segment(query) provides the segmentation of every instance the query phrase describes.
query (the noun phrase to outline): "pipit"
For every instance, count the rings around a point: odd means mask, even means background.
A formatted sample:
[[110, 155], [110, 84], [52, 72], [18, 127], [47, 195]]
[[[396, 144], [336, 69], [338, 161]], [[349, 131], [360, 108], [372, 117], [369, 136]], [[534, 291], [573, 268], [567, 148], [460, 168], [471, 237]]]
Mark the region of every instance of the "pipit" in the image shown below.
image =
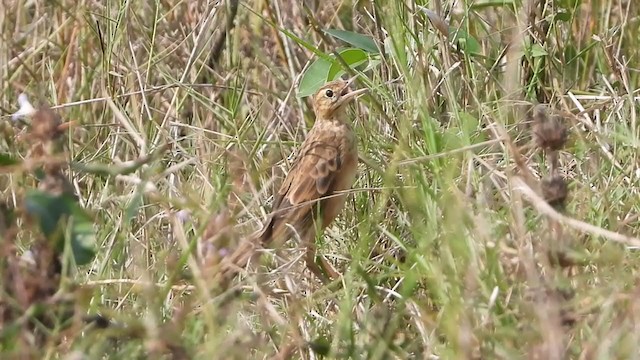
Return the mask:
[[339, 275], [324, 258], [320, 258], [320, 267], [315, 261], [316, 255], [315, 240], [343, 209], [346, 198], [345, 190], [350, 189], [355, 180], [358, 157], [356, 137], [346, 113], [346, 105], [368, 89], [351, 90], [350, 87], [355, 77], [348, 80], [339, 79], [328, 83], [320, 88], [312, 98], [313, 108], [316, 118], [315, 123], [301, 146], [293, 165], [275, 196], [271, 214], [261, 230], [244, 242], [221, 261], [217, 274], [224, 285], [253, 259], [257, 249], [268, 246], [277, 247], [291, 237], [299, 238], [306, 249], [305, 260], [308, 268], [320, 279], [324, 281], [328, 277], [334, 279]]
[[300, 238], [306, 249], [305, 259], [307, 266], [315, 275], [324, 280], [327, 274], [330, 278], [335, 278], [339, 275], [325, 259], [320, 256], [320, 266], [315, 262], [316, 256], [315, 238], [317, 234], [321, 234], [326, 227], [330, 225], [343, 208], [347, 197], [344, 191], [351, 188], [355, 180], [358, 158], [357, 139], [346, 113], [346, 105], [368, 89], [351, 90], [350, 86], [355, 77], [348, 80], [339, 79], [328, 83], [320, 88], [312, 98], [313, 108], [316, 119], [314, 125], [301, 146], [293, 165], [274, 198], [272, 213], [258, 237], [259, 243], [263, 245], [272, 244], [277, 246], [290, 237]]

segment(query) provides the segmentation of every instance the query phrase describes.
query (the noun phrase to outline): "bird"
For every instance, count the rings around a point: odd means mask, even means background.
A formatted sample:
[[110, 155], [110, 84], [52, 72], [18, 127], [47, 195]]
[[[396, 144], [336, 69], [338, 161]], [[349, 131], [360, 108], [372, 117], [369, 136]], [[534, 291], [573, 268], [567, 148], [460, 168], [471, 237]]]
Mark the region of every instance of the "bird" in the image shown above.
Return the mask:
[[291, 238], [298, 238], [306, 249], [305, 260], [307, 268], [322, 281], [337, 279], [340, 275], [324, 258], [320, 257], [320, 264], [316, 264], [316, 251], [315, 240], [334, 220], [344, 207], [348, 190], [352, 187], [356, 179], [358, 160], [357, 138], [346, 111], [347, 105], [360, 95], [366, 92], [367, 88], [352, 90], [351, 86], [357, 76], [345, 80], [341, 78], [331, 81], [320, 87], [311, 99], [315, 120], [314, 124], [301, 145], [290, 169], [279, 189], [275, 194], [271, 212], [264, 225], [245, 246], [237, 249], [228, 259], [226, 268], [227, 272], [235, 267], [242, 267], [252, 256], [253, 251], [261, 247], [278, 247]]
[[339, 79], [327, 83], [316, 92], [312, 99], [315, 122], [301, 146], [289, 172], [275, 196], [271, 214], [258, 237], [260, 244], [264, 245], [272, 243], [276, 246], [281, 242], [292, 236], [299, 237], [306, 248], [305, 262], [309, 270], [322, 279], [327, 275], [334, 280], [339, 275], [324, 258], [320, 257], [320, 267], [315, 261], [316, 256], [315, 237], [332, 223], [344, 206], [347, 194], [343, 192], [349, 190], [355, 182], [358, 161], [357, 138], [346, 111], [347, 105], [359, 95], [368, 90], [364, 88], [351, 91], [351, 85], [356, 77], [347, 80]]

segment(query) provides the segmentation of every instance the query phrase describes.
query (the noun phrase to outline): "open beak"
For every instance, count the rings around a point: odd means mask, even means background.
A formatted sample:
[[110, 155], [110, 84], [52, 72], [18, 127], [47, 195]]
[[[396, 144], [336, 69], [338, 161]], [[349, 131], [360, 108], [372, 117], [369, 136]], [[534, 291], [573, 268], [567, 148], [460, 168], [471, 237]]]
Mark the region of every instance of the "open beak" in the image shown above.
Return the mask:
[[363, 88], [352, 91], [350, 91], [350, 86], [354, 81], [358, 75], [356, 75], [347, 80], [345, 86], [341, 92], [341, 96], [335, 105], [336, 108], [341, 106], [346, 103], [358, 96], [365, 93], [370, 89], [366, 88]]
[[347, 80], [346, 82], [345, 89], [348, 89], [355, 81], [359, 75], [357, 74]]

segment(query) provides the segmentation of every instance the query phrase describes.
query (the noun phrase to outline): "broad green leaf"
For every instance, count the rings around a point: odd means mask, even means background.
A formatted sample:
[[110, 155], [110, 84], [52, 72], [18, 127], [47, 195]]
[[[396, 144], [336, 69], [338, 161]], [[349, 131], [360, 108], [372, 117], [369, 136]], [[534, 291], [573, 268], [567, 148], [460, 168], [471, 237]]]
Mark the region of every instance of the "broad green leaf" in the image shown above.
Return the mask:
[[[346, 49], [339, 53], [345, 62], [352, 68], [354, 68], [362, 64], [367, 61], [368, 57], [367, 53], [360, 49]], [[327, 80], [332, 80], [337, 78], [345, 73], [340, 63], [336, 59], [336, 62], [332, 64], [328, 75]]]
[[303, 75], [299, 85], [298, 97], [305, 97], [311, 95], [321, 86], [326, 82], [332, 65], [332, 63], [324, 59], [319, 58], [309, 66]]
[[[321, 86], [327, 82], [335, 79], [345, 73], [340, 62], [332, 56], [330, 61], [320, 58], [312, 63], [303, 75], [299, 85], [298, 97], [304, 97], [309, 96], [316, 92]], [[350, 67], [353, 68], [367, 62], [368, 56], [366, 52], [362, 50], [353, 48], [349, 48], [339, 51], [339, 54]]]
[[461, 130], [456, 126], [452, 126], [454, 127], [450, 127], [443, 131], [442, 135], [443, 139], [443, 148], [445, 151], [449, 151], [457, 149], [467, 145], [461, 138]]
[[470, 138], [478, 129], [479, 125], [479, 120], [477, 116], [474, 116], [466, 112], [459, 112], [458, 114], [460, 125], [460, 127], [463, 132], [465, 136]]
[[39, 190], [31, 190], [27, 192], [25, 199], [25, 206], [28, 213], [38, 219], [40, 228], [46, 237], [50, 237], [59, 232], [59, 226], [60, 220], [69, 215], [70, 211], [69, 199], [65, 196], [53, 196]]
[[459, 49], [471, 55], [483, 55], [481, 46], [479, 42], [472, 36], [462, 29], [454, 29], [450, 29], [450, 34], [455, 34], [454, 39], [454, 44], [458, 45]]
[[555, 14], [554, 18], [558, 21], [564, 22], [568, 22], [571, 20], [572, 16], [573, 15], [569, 12], [565, 10], [566, 11], [559, 11]]
[[[25, 206], [28, 214], [34, 217], [39, 222], [39, 226], [44, 235], [53, 243], [60, 252], [64, 250], [65, 233], [63, 230], [66, 225], [71, 227], [70, 236], [70, 247], [75, 261], [77, 265], [83, 265], [91, 261], [95, 254], [95, 235], [93, 227], [93, 222], [90, 218], [71, 196], [67, 195], [52, 195], [39, 190], [31, 190], [27, 192], [25, 199]], [[71, 222], [65, 224], [66, 219]]]
[[357, 33], [343, 30], [333, 29], [324, 30], [324, 32], [329, 35], [344, 41], [360, 49], [364, 50], [368, 52], [377, 54], [379, 51], [374, 40], [371, 37]]

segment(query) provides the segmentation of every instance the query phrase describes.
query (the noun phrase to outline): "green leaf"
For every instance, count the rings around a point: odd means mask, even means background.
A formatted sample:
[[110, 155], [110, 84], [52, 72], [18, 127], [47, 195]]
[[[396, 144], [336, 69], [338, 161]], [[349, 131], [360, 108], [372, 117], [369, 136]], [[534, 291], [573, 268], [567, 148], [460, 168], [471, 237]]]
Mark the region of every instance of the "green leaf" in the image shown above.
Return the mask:
[[[93, 221], [77, 203], [73, 197], [68, 195], [52, 195], [39, 190], [31, 190], [27, 192], [25, 199], [25, 206], [27, 213], [38, 220], [40, 229], [43, 233], [54, 245], [61, 253], [64, 248], [65, 240], [64, 225], [71, 226], [70, 236], [69, 240], [72, 254], [77, 265], [83, 265], [91, 261], [95, 254], [95, 233], [93, 227]], [[66, 219], [71, 222], [65, 223]]]
[[38, 190], [31, 190], [27, 192], [25, 199], [25, 206], [28, 214], [37, 218], [38, 219], [40, 228], [44, 235], [48, 237], [54, 236], [59, 230], [59, 223], [62, 218], [69, 215], [71, 213], [68, 196], [53, 196]]
[[449, 34], [455, 34], [454, 39], [453, 37], [454, 44], [458, 45], [459, 49], [471, 55], [483, 55], [482, 48], [479, 42], [472, 36], [462, 29], [451, 29]]
[[8, 166], [15, 165], [21, 162], [19, 161], [21, 160], [16, 159], [16, 157], [10, 154], [6, 153], [0, 153], [0, 166]]
[[531, 48], [531, 53], [532, 57], [542, 57], [548, 55], [548, 52], [539, 44], [534, 44]]
[[[354, 68], [364, 63], [368, 60], [368, 56], [366, 52], [360, 49], [354, 49], [352, 48], [344, 50], [339, 53], [343, 60], [352, 68]], [[328, 74], [327, 80], [332, 80], [345, 74], [343, 68], [340, 63], [336, 59], [336, 62], [332, 64]]]
[[364, 50], [368, 52], [377, 54], [379, 51], [373, 38], [368, 36], [353, 32], [343, 30], [333, 29], [328, 29], [323, 31], [329, 35], [344, 41], [360, 49]]
[[301, 79], [299, 86], [298, 97], [305, 97], [311, 95], [327, 81], [328, 75], [332, 65], [332, 63], [321, 58], [319, 58], [307, 68]]
[[557, 12], [554, 17], [557, 21], [565, 22], [569, 22], [571, 20], [572, 16], [573, 15], [569, 12], [565, 10], [563, 11], [561, 10]]
[[474, 116], [466, 112], [462, 111], [458, 113], [460, 123], [460, 127], [464, 135], [469, 138], [478, 130], [479, 124], [479, 120], [477, 116]]
[[461, 138], [461, 130], [457, 127], [450, 127], [443, 131], [442, 135], [443, 139], [443, 150], [448, 151], [458, 149], [466, 145]]
[[78, 204], [74, 202], [71, 209], [72, 211], [71, 250], [76, 264], [80, 266], [88, 263], [92, 261], [96, 252], [96, 238], [93, 226], [93, 221], [88, 215]]
[[319, 337], [314, 340], [310, 342], [309, 343], [309, 347], [317, 354], [323, 356], [327, 356], [329, 353], [331, 349], [331, 342], [327, 339], [323, 337]]
[[[345, 73], [340, 62], [332, 55], [330, 61], [320, 58], [313, 62], [305, 72], [300, 81], [297, 97], [304, 97], [309, 96], [316, 92], [319, 88], [327, 82], [335, 79]], [[350, 48], [339, 51], [339, 54], [350, 67], [353, 68], [367, 62], [369, 58], [367, 53], [361, 49]]]

